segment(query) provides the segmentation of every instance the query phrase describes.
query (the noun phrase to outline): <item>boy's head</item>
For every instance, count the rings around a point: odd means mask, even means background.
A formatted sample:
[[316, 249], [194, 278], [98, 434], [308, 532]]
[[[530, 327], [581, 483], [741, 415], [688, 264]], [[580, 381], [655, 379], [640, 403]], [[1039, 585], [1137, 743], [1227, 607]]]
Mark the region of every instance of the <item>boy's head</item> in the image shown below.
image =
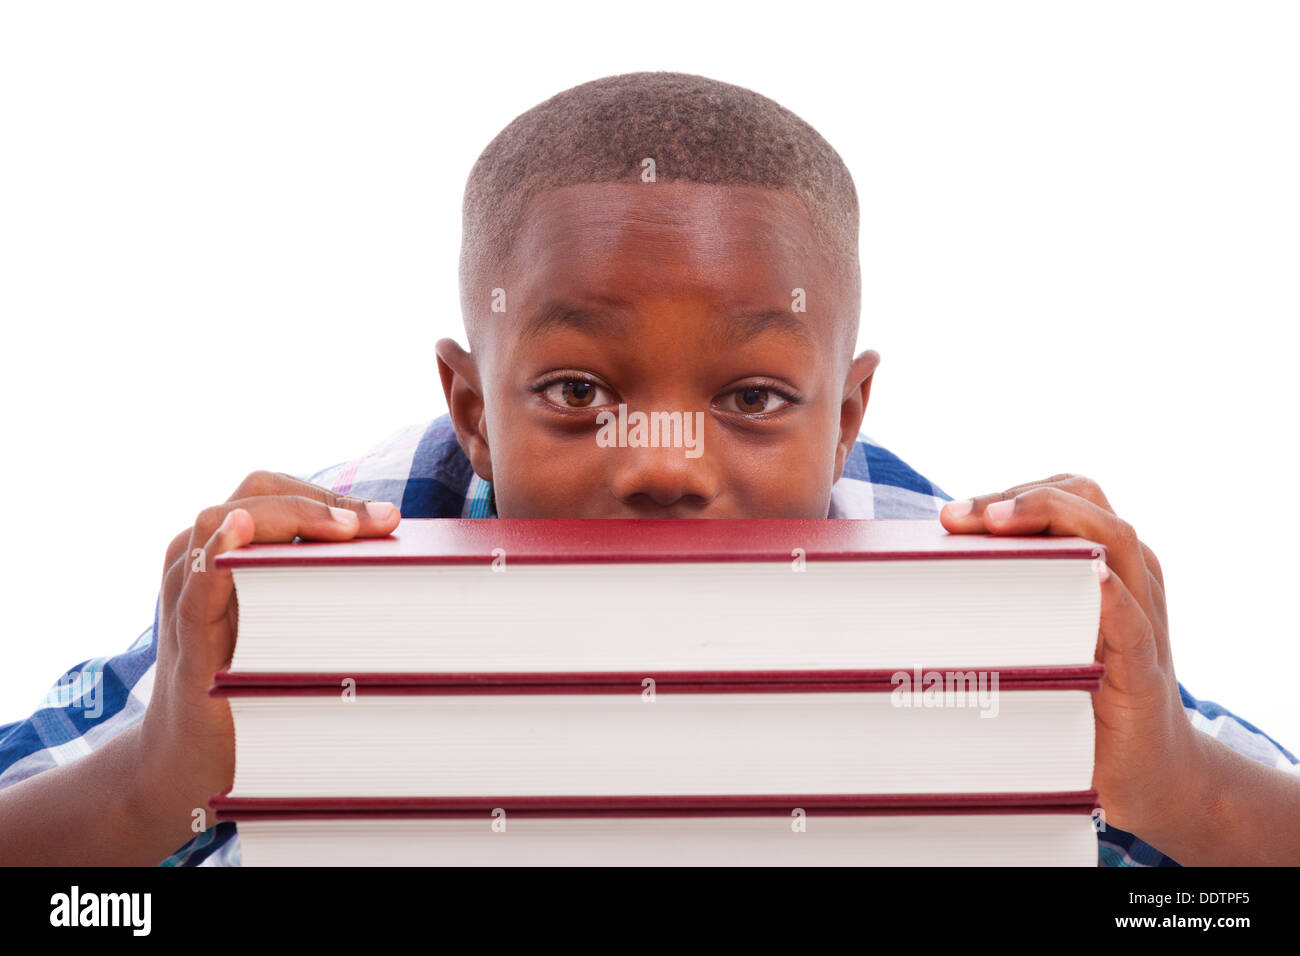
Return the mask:
[[[854, 360], [860, 296], [857, 199], [850, 174], [830, 144], [798, 117], [757, 93], [706, 78], [672, 73], [638, 73], [600, 79], [565, 91], [516, 118], [486, 148], [471, 171], [465, 194], [460, 283], [470, 353], [448, 339], [438, 343], [439, 368], [459, 442], [479, 476], [491, 482], [501, 517], [827, 517], [830, 491], [858, 434], [879, 355], [868, 351]], [[638, 430], [638, 411], [656, 427]]]

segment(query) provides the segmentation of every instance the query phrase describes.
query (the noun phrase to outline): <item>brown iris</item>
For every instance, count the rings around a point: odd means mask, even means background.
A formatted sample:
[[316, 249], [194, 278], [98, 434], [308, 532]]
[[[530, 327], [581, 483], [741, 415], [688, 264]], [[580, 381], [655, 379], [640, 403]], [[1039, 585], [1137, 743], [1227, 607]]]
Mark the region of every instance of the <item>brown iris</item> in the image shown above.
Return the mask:
[[563, 383], [562, 393], [567, 404], [573, 407], [584, 407], [590, 404], [594, 398], [596, 386], [589, 382], [571, 380]]
[[751, 412], [760, 412], [764, 410], [767, 404], [768, 396], [768, 390], [756, 387], [750, 387], [736, 391], [737, 405], [742, 411]]

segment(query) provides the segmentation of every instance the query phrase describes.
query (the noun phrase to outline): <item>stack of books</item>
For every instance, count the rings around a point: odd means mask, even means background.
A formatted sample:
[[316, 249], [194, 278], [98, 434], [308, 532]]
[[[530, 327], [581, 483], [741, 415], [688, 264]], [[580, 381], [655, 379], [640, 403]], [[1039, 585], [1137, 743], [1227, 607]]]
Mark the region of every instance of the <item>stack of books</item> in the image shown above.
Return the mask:
[[232, 570], [240, 609], [236, 651], [211, 692], [229, 698], [237, 737], [233, 787], [212, 800], [219, 819], [237, 821], [244, 865], [932, 865], [1097, 865], [1092, 694], [1103, 672], [1094, 662], [1100, 611], [1099, 544], [1073, 537], [951, 535], [935, 520], [476, 520], [405, 520], [387, 539], [249, 546], [217, 557], [216, 566]]

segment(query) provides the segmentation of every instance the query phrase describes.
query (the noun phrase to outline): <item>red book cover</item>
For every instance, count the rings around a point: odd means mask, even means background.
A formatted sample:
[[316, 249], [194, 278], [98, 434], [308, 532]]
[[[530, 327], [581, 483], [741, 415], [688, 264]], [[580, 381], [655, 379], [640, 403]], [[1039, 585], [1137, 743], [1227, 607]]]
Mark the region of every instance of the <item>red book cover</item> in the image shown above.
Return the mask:
[[[897, 671], [769, 671], [747, 672], [672, 672], [631, 676], [619, 673], [453, 674], [376, 673], [352, 675], [312, 673], [217, 673], [209, 693], [214, 697], [263, 696], [337, 696], [346, 679], [353, 681], [352, 689], [373, 694], [407, 695], [504, 694], [610, 694], [641, 693], [646, 679], [654, 679], [656, 687], [675, 693], [746, 693], [891, 692], [902, 683], [894, 675], [906, 674], [908, 691], [924, 692], [926, 675], [955, 673], [983, 675], [986, 687], [996, 672], [998, 691], [1037, 690], [1099, 690], [1105, 666], [1097, 662], [1087, 666], [997, 669], [924, 667]], [[948, 684], [939, 682], [940, 693]]]
[[[904, 559], [1057, 558], [1091, 559], [1105, 556], [1104, 546], [1078, 537], [1043, 536], [953, 535], [936, 520], [654, 519], [406, 519], [390, 537], [339, 542], [304, 542], [252, 545], [216, 557], [217, 568], [344, 566], [490, 565], [498, 554], [517, 564], [585, 563], [788, 562], [795, 555], [808, 562]], [[223, 672], [216, 674], [213, 695], [249, 693], [258, 688], [337, 688], [346, 677], [368, 688], [407, 686], [443, 693], [462, 692], [450, 688], [476, 688], [484, 692], [544, 692], [548, 685], [570, 689], [591, 684], [590, 693], [623, 691], [629, 680], [655, 679], [656, 684], [679, 687], [738, 684], [737, 690], [753, 691], [794, 681], [804, 689], [817, 682], [842, 691], [847, 684], [888, 691], [892, 671], [873, 670], [723, 671], [688, 670], [630, 675], [625, 672], [362, 673]], [[1094, 667], [1020, 668], [1001, 669], [998, 676], [1007, 688], [1095, 689], [1100, 672]], [[981, 669], [980, 663], [967, 661], [931, 670], [968, 672]]]
[[369, 817], [486, 817], [499, 807], [513, 815], [562, 816], [768, 815], [789, 813], [792, 807], [825, 814], [896, 815], [966, 813], [977, 814], [1091, 812], [1097, 805], [1096, 790], [1062, 792], [930, 794], [784, 794], [762, 795], [535, 796], [336, 798], [230, 798], [226, 790], [209, 800], [218, 820]]
[[1105, 546], [1079, 537], [1032, 535], [950, 534], [937, 519], [404, 519], [390, 536], [341, 542], [296, 541], [282, 544], [254, 544], [217, 556], [213, 564], [220, 569], [277, 566], [471, 565], [492, 563], [497, 548], [516, 564], [740, 562], [790, 561], [798, 549], [807, 561], [1011, 558], [1105, 558]]

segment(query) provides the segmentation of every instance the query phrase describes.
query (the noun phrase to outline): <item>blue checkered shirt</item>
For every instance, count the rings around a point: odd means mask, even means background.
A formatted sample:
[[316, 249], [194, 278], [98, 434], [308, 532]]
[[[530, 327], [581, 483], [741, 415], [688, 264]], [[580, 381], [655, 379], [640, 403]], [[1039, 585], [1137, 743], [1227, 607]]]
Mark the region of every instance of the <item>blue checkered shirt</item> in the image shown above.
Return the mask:
[[[35, 774], [78, 759], [141, 719], [146, 709], [154, 680], [156, 612], [154, 622], [123, 654], [87, 660], [64, 673], [36, 712], [25, 720], [0, 726], [0, 787], [11, 785]], [[336, 465], [308, 477], [310, 481], [343, 494], [399, 503], [403, 517], [496, 517], [491, 485], [477, 476], [459, 446], [447, 414], [433, 421], [403, 430], [361, 458]], [[869, 437], [861, 434], [832, 493], [829, 518], [935, 518], [949, 495]], [[1194, 727], [1255, 760], [1289, 772], [1300, 773], [1297, 758], [1263, 732], [1215, 703], [1195, 699], [1179, 684], [1183, 706]], [[228, 821], [207, 829], [162, 862], [166, 866], [240, 865], [240, 852], [236, 824]], [[1100, 865], [1139, 866], [1173, 866], [1178, 864], [1131, 834], [1109, 826], [1098, 833]]]

